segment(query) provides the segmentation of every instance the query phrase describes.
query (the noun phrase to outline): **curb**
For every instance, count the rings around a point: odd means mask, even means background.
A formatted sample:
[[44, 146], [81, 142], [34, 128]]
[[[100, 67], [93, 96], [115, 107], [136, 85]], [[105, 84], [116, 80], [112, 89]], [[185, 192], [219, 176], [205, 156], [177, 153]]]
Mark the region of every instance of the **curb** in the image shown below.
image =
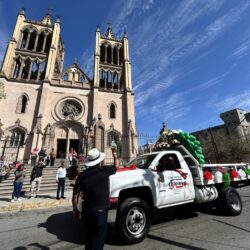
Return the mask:
[[13, 212], [18, 212], [30, 210], [50, 208], [62, 207], [71, 206], [71, 200], [72, 199], [68, 198], [64, 200], [57, 200], [53, 199], [49, 200], [39, 200], [33, 201], [35, 200], [24, 201], [6, 204], [7, 205], [0, 205], [0, 213]]

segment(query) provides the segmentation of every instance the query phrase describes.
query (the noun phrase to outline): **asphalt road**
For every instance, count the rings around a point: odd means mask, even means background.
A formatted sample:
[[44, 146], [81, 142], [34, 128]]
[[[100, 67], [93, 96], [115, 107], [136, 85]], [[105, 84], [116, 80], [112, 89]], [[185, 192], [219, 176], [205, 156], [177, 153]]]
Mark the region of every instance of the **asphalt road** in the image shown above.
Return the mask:
[[[194, 213], [186, 212], [186, 207], [166, 209], [155, 214], [154, 219], [154, 223], [148, 236], [142, 243], [130, 246], [122, 245], [117, 241], [115, 237], [109, 234], [106, 242], [105, 249], [193, 249], [197, 250], [208, 249], [250, 249], [250, 187], [245, 187], [240, 190], [243, 202], [243, 211], [241, 215], [236, 217], [230, 217], [218, 216], [215, 211], [207, 210], [200, 210]], [[9, 249], [22, 250], [40, 249], [44, 250], [55, 249], [84, 249], [84, 240], [81, 222], [73, 220], [70, 208], [60, 208], [58, 209], [40, 210], [0, 215], [0, 250], [5, 250]]]

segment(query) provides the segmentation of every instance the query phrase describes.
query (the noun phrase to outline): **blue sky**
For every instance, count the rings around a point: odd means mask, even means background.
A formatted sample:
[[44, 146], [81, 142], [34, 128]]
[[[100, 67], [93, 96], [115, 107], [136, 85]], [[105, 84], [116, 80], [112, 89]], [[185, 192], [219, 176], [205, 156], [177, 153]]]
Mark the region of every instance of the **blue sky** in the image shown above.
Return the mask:
[[219, 117], [219, 113], [235, 108], [239, 108], [250, 111], [250, 5], [250, 1], [240, 0], [148, 0], [100, 0], [50, 1], [44, 0], [28, 1], [0, 0], [0, 61], [2, 61], [7, 41], [11, 36], [16, 19], [16, 14], [22, 7], [26, 7], [26, 18], [34, 20], [41, 20], [48, 7], [53, 8], [53, 18], [61, 16], [62, 37], [66, 47], [65, 67], [72, 63], [76, 56], [79, 62], [91, 78], [93, 74], [93, 56], [96, 26], [100, 24], [101, 32], [105, 32], [109, 22], [113, 23], [113, 31], [117, 37], [121, 37], [125, 29], [128, 34], [132, 67], [132, 78], [135, 97], [136, 125], [139, 133], [157, 135], [161, 127], [162, 121], [166, 122], [169, 128], [190, 132], [216, 125], [223, 124]]

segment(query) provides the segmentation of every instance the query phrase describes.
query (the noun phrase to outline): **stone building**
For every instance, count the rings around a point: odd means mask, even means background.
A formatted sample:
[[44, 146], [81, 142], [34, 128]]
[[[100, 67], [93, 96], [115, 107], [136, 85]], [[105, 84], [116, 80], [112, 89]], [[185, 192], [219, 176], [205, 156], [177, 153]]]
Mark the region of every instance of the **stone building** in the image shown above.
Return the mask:
[[247, 112], [241, 109], [236, 108], [236, 109], [231, 110], [221, 113], [220, 116], [224, 123], [220, 125], [193, 132], [192, 134], [196, 136], [197, 139], [199, 139], [202, 145], [204, 155], [213, 162], [220, 161], [236, 161], [238, 157], [247, 162], [249, 162], [250, 158], [250, 113]]
[[10, 146], [15, 146], [20, 140], [18, 158], [27, 162], [30, 157], [31, 150], [35, 147], [47, 147], [49, 152], [53, 147], [57, 153], [57, 157], [67, 157], [70, 148], [74, 148], [79, 153], [81, 152], [85, 154], [88, 149], [95, 147], [106, 153], [108, 160], [111, 155], [110, 144], [114, 140], [121, 149], [121, 157], [125, 160], [129, 160], [137, 154], [137, 134], [135, 124], [134, 101], [134, 94], [132, 90], [131, 69], [128, 40], [126, 32], [121, 39], [115, 38], [111, 27], [108, 28], [106, 34], [102, 35], [98, 26], [95, 35], [95, 42], [93, 78], [87, 75], [81, 68], [76, 60], [67, 68], [63, 69], [65, 49], [60, 33], [61, 25], [59, 16], [54, 23], [49, 12], [39, 21], [27, 20], [24, 10], [21, 10], [18, 14], [12, 37], [8, 43], [0, 72], [0, 81], [5, 85], [6, 99], [0, 100], [1, 138], [10, 138]]

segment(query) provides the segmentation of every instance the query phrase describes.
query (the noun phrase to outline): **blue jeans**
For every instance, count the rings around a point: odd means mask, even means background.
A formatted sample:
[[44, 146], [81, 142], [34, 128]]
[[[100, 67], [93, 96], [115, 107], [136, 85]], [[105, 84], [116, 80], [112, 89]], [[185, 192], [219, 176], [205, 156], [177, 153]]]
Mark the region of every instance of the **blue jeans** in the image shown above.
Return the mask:
[[14, 184], [14, 190], [12, 194], [12, 199], [14, 199], [14, 197], [19, 198], [20, 196], [23, 184], [22, 182], [18, 183], [14, 181], [13, 186]]
[[106, 209], [102, 209], [102, 210], [83, 212], [83, 220], [85, 228], [84, 230], [85, 234], [85, 249], [88, 250], [101, 250], [103, 249], [106, 237], [107, 226], [107, 222], [108, 210]]

